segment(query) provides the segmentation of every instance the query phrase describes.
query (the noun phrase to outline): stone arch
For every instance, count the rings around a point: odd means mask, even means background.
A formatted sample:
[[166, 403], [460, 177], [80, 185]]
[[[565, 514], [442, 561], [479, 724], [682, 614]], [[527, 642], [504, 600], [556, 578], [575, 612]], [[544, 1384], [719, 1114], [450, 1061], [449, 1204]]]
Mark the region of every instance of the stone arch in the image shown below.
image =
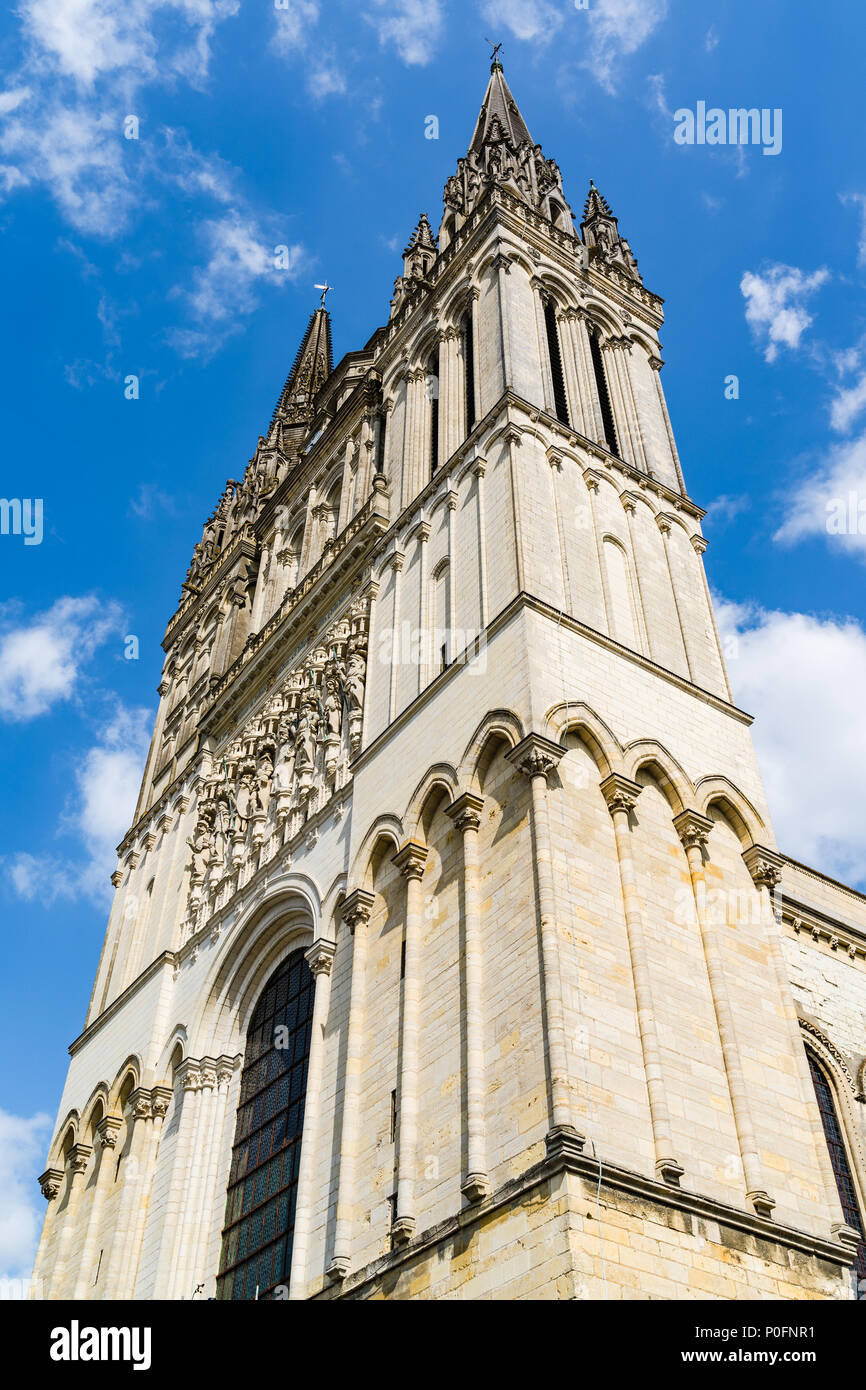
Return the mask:
[[812, 1022], [800, 1016], [799, 1021], [805, 1049], [813, 1054], [828, 1078], [836, 1105], [836, 1112], [846, 1144], [849, 1163], [857, 1190], [861, 1216], [866, 1227], [866, 1154], [860, 1134], [856, 1108], [857, 1098], [856, 1084], [845, 1059], [827, 1035]]
[[[142, 1068], [141, 1061], [137, 1054], [130, 1054], [118, 1070], [110, 1089], [111, 1104], [110, 1109], [115, 1113], [122, 1113], [123, 1107], [130, 1091], [141, 1086]], [[132, 1087], [128, 1086], [131, 1079]]]
[[420, 327], [416, 336], [407, 349], [410, 369], [427, 372], [431, 357], [439, 353], [440, 327], [435, 321], [426, 323]]
[[585, 301], [581, 306], [589, 321], [589, 326], [598, 329], [602, 335], [602, 340], [612, 337], [619, 337], [624, 336], [624, 326], [612, 311], [610, 306], [594, 299]]
[[459, 786], [457, 772], [450, 763], [437, 763], [428, 769], [413, 793], [402, 819], [408, 839], [416, 839], [419, 835], [424, 836], [423, 820], [431, 795], [446, 795], [451, 802], [457, 797]]
[[58, 1128], [49, 1153], [49, 1166], [64, 1166], [70, 1150], [79, 1141], [80, 1125], [80, 1115], [78, 1109], [71, 1109], [66, 1115]]
[[160, 1055], [155, 1073], [160, 1083], [163, 1078], [171, 1076], [174, 1054], [179, 1046], [183, 1059], [188, 1055], [188, 1045], [187, 1030], [184, 1024], [177, 1023], [171, 1033]]
[[321, 915], [319, 894], [312, 881], [304, 876], [289, 874], [274, 883], [264, 900], [252, 907], [241, 919], [226, 950], [215, 964], [202, 992], [203, 1002], [198, 1018], [190, 1033], [196, 1054], [218, 1056], [237, 1050], [245, 1035], [250, 1014], [265, 983], [284, 957], [300, 945], [309, 945], [318, 933]]
[[440, 308], [440, 322], [443, 327], [459, 327], [462, 319], [470, 307], [477, 291], [473, 280], [467, 276], [449, 291]]
[[392, 848], [392, 853], [396, 854], [406, 838], [402, 821], [397, 815], [386, 814], [378, 817], [365, 835], [356, 853], [348, 882], [355, 887], [371, 887], [373, 876], [373, 862], [379, 851], [381, 841]]
[[85, 1106], [83, 1112], [84, 1118], [81, 1125], [81, 1133], [86, 1142], [92, 1142], [92, 1138], [88, 1139], [87, 1136], [95, 1133], [96, 1128], [103, 1118], [109, 1114], [110, 1108], [110, 1096], [109, 1089], [106, 1083], [100, 1081], [94, 1089]]
[[547, 297], [552, 300], [557, 308], [561, 310], [576, 308], [578, 303], [576, 298], [573, 284], [552, 267], [535, 267], [532, 272], [539, 283], [540, 291], [542, 298]]
[[550, 736], [554, 741], [566, 746], [566, 739], [569, 734], [579, 737], [589, 748], [602, 778], [619, 769], [622, 761], [622, 748], [609, 726], [588, 706], [582, 701], [563, 701], [550, 709], [545, 717]]
[[659, 785], [674, 814], [678, 814], [687, 809], [693, 808], [695, 793], [691, 780], [676, 759], [660, 744], [654, 740], [644, 739], [632, 742], [625, 748], [625, 761], [629, 777], [635, 782], [640, 771], [648, 773]]
[[717, 775], [701, 778], [695, 786], [696, 808], [709, 816], [712, 806], [719, 806], [733, 827], [744, 848], [755, 843], [763, 843], [764, 833], [767, 828], [765, 822], [751, 802], [727, 777]]
[[486, 746], [492, 737], [503, 740], [513, 748], [524, 738], [524, 728], [518, 716], [506, 709], [497, 709], [488, 712], [476, 729], [467, 745], [459, 765], [458, 774], [458, 783], [461, 788], [477, 790], [480, 784], [479, 774]]

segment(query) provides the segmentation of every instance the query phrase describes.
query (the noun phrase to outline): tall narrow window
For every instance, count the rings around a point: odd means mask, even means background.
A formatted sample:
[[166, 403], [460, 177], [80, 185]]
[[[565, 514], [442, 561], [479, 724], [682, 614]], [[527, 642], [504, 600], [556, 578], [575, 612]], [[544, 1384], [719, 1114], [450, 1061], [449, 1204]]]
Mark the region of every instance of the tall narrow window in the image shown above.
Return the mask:
[[376, 472], [381, 474], [384, 470], [385, 460], [386, 432], [386, 427], [387, 415], [383, 410], [378, 416], [378, 428], [376, 454]]
[[438, 465], [439, 443], [439, 366], [438, 351], [433, 354], [428, 365], [427, 384], [426, 388], [430, 403], [430, 473], [431, 477], [436, 471]]
[[544, 306], [544, 311], [550, 368], [553, 388], [555, 412], [558, 419], [565, 424], [569, 424], [566, 395], [559, 336], [554, 303], [549, 299]]
[[832, 1086], [825, 1072], [812, 1053], [807, 1049], [809, 1064], [827, 1145], [845, 1222], [862, 1236], [854, 1266], [861, 1298], [866, 1296], [866, 1233], [837, 1111]]
[[589, 333], [590, 349], [599, 403], [601, 411], [607, 447], [611, 453], [619, 457], [619, 451], [612, 410], [598, 334], [596, 330], [591, 329]]
[[227, 1199], [217, 1297], [226, 1300], [250, 1300], [269, 1297], [277, 1285], [288, 1284], [291, 1263], [297, 1184], [311, 1034], [314, 980], [302, 950], [292, 953], [271, 977], [253, 1013], [248, 1030]]
[[463, 324], [463, 347], [466, 425], [466, 436], [470, 434], [475, 424], [474, 336], [472, 311], [471, 306], [464, 317]]

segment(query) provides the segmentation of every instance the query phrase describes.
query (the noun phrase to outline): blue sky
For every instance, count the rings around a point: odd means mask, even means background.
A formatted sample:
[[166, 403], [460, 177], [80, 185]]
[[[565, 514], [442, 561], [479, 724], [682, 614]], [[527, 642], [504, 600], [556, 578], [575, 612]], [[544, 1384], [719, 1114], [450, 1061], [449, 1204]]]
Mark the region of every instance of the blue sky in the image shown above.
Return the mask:
[[[26, 1269], [42, 1202], [35, 1185], [66, 1070], [66, 1045], [80, 1030], [105, 927], [115, 846], [128, 824], [155, 707], [163, 633], [200, 528], [228, 477], [239, 477], [269, 417], [324, 276], [330, 280], [335, 356], [360, 346], [385, 317], [402, 250], [422, 209], [438, 226], [442, 185], [468, 144], [489, 72], [485, 35], [502, 40], [506, 75], [533, 136], [558, 163], [578, 222], [590, 176], [610, 200], [649, 287], [666, 298], [664, 383], [691, 496], [709, 509], [707, 568], [720, 608], [737, 701], [759, 716], [755, 734], [782, 849], [866, 888], [864, 685], [866, 681], [866, 176], [862, 151], [863, 12], [854, 0], [823, 7], [689, 0], [482, 0], [286, 0], [281, 9], [263, 0], [22, 0], [0, 29], [0, 294], [5, 312], [2, 412], [3, 496], [43, 500], [42, 544], [0, 534], [0, 714], [3, 782], [0, 1151], [0, 1272]], [[782, 151], [770, 156], [758, 146], [677, 145], [674, 112], [697, 105], [781, 109]], [[739, 398], [725, 399], [725, 379], [738, 377]], [[139, 378], [138, 400], [124, 395], [129, 375]]]

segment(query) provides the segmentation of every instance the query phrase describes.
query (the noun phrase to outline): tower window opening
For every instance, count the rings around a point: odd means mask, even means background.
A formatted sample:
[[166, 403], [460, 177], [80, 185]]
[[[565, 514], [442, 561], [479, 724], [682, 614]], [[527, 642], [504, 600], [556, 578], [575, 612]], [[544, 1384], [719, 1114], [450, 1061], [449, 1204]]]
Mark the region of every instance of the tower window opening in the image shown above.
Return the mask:
[[820, 1115], [845, 1222], [860, 1234], [861, 1238], [854, 1267], [860, 1299], [866, 1299], [866, 1233], [846, 1148], [837, 1112], [832, 1086], [825, 1072], [811, 1052], [807, 1049], [808, 1059]]
[[376, 456], [376, 472], [381, 474], [384, 470], [385, 456], [386, 432], [386, 416], [385, 412], [381, 412], [378, 417], [378, 430]]
[[470, 434], [475, 424], [475, 390], [474, 367], [474, 334], [472, 312], [471, 307], [465, 315], [463, 323], [463, 347], [464, 369], [466, 436]]
[[432, 356], [428, 365], [428, 371], [426, 387], [430, 403], [430, 431], [429, 435], [430, 453], [430, 472], [431, 478], [435, 473], [438, 465], [439, 445], [439, 365], [437, 352]]
[[549, 361], [553, 388], [555, 413], [557, 418], [567, 426], [569, 422], [564, 376], [554, 302], [548, 299], [544, 309]]
[[252, 1300], [270, 1296], [277, 1285], [287, 1282], [291, 1266], [297, 1185], [312, 1025], [314, 979], [302, 950], [295, 951], [279, 966], [264, 988], [248, 1028], [228, 1189], [220, 1266], [217, 1284], [218, 1300]]
[[593, 329], [589, 334], [590, 349], [603, 425], [606, 444], [609, 451], [619, 458], [619, 450], [613, 415], [599, 339], [597, 331]]
[[390, 1137], [390, 1142], [395, 1142], [397, 1130], [397, 1093], [395, 1088], [390, 1094], [390, 1125], [389, 1129]]

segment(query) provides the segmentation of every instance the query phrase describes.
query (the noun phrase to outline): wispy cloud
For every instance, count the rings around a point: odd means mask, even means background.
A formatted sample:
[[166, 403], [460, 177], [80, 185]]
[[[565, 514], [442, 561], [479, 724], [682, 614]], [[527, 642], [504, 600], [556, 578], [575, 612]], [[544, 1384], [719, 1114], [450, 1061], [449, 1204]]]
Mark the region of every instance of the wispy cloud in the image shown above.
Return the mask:
[[366, 16], [376, 29], [381, 44], [393, 46], [401, 60], [408, 65], [423, 66], [431, 61], [444, 31], [444, 13], [440, 0], [373, 0], [374, 9]]
[[783, 521], [774, 534], [775, 541], [789, 545], [811, 538], [820, 538], [833, 547], [866, 562], [866, 433], [829, 450], [818, 465], [785, 495]]
[[728, 668], [736, 699], [746, 708], [759, 711], [753, 733], [778, 840], [783, 852], [845, 881], [863, 884], [866, 859], [866, 819], [862, 814], [862, 788], [866, 772], [866, 722], [862, 718], [862, 692], [866, 685], [866, 631], [853, 619], [766, 610], [756, 605], [739, 605], [717, 600], [716, 611], [728, 658]]
[[[51, 1131], [51, 1119], [47, 1114], [39, 1113], [25, 1118], [0, 1109], [0, 1190], [4, 1194], [0, 1216], [0, 1297], [26, 1297], [45, 1205], [34, 1180], [34, 1175], [39, 1172]], [[42, 1203], [42, 1211], [36, 1203]]]
[[122, 633], [122, 611], [116, 603], [105, 603], [92, 595], [78, 598], [61, 597], [45, 612], [24, 623], [7, 620], [0, 629], [0, 718], [12, 722], [21, 722], [43, 715], [58, 703], [69, 700], [75, 693], [84, 667], [94, 652], [112, 636]]
[[763, 350], [766, 362], [774, 362], [783, 346], [795, 351], [799, 346], [803, 335], [814, 319], [805, 307], [805, 301], [830, 279], [830, 272], [824, 267], [809, 274], [798, 268], [776, 263], [759, 272], [745, 272], [739, 284], [745, 300], [746, 319], [756, 340]]

